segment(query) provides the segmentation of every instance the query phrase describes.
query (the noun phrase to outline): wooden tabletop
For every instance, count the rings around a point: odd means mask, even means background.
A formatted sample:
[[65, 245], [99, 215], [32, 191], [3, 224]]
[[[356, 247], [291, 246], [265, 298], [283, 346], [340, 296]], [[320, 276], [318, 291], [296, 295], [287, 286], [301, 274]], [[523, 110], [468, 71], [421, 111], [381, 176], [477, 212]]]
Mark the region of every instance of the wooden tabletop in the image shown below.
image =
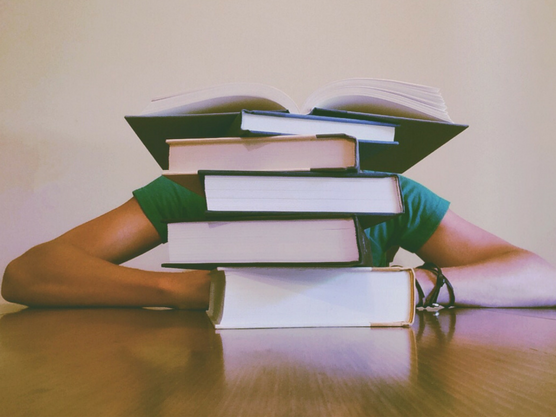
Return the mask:
[[556, 416], [556, 310], [457, 309], [419, 315], [411, 328], [328, 328], [214, 331], [203, 312], [137, 309], [25, 309], [12, 305], [0, 305], [0, 416], [24, 416], [340, 416]]

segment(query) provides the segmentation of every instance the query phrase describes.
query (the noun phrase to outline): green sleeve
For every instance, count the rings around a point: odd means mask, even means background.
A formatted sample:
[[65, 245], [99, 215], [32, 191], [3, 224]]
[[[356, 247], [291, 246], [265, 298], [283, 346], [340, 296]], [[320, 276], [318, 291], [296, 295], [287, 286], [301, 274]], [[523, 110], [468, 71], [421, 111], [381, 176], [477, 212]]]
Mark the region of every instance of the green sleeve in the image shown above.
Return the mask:
[[411, 252], [416, 252], [432, 235], [448, 210], [450, 203], [422, 185], [404, 176], [399, 176], [405, 208], [405, 212], [401, 215], [368, 229], [367, 234], [371, 241], [374, 263], [378, 266], [387, 266], [388, 262], [386, 253], [390, 248], [401, 247]]
[[147, 185], [134, 191], [133, 194], [139, 203], [143, 211], [147, 217], [155, 227], [164, 243], [167, 242], [167, 226], [165, 221], [172, 220], [199, 220], [203, 219], [206, 208], [206, 203], [204, 198], [192, 192], [164, 177], [159, 177]]

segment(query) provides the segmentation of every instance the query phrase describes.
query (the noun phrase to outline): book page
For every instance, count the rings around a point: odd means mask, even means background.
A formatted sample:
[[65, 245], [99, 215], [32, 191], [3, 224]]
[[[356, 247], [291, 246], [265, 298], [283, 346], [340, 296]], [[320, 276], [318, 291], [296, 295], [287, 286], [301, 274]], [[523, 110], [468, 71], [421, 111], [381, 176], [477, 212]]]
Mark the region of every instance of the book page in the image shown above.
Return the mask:
[[295, 102], [286, 94], [278, 89], [264, 84], [250, 83], [230, 83], [170, 96], [153, 99], [149, 105], [143, 110], [142, 115], [174, 115], [233, 112], [244, 110], [270, 110], [298, 112], [298, 108]]

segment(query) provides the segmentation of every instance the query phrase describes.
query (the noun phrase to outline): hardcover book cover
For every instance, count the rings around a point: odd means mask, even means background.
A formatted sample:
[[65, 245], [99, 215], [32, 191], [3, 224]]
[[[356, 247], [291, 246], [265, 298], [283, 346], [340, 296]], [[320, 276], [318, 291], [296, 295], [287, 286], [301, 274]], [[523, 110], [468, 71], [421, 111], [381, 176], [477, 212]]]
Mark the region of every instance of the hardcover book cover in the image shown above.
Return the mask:
[[211, 270], [218, 267], [229, 266], [279, 266], [283, 267], [334, 266], [373, 266], [370, 243], [357, 216], [292, 216], [225, 217], [203, 221], [168, 222], [168, 242], [170, 262], [164, 263], [164, 267]]

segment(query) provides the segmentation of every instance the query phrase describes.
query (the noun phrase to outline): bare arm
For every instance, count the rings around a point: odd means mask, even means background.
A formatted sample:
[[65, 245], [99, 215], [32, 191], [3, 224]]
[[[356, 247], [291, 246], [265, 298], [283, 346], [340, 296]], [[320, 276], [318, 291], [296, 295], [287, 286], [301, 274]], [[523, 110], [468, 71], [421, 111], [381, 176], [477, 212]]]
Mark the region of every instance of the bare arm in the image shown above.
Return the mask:
[[10, 263], [6, 269], [2, 284], [2, 296], [9, 301], [34, 306], [159, 306], [183, 308], [205, 308], [208, 302], [209, 283], [207, 271], [178, 272], [156, 272], [139, 270], [118, 265], [160, 244], [160, 238], [154, 227], [143, 213], [137, 201], [133, 198], [121, 206], [68, 232], [52, 241], [36, 246]]
[[[556, 305], [556, 268], [535, 254], [510, 244], [503, 240], [466, 221], [449, 210], [436, 231], [417, 253], [423, 260], [432, 262], [440, 266], [454, 287], [457, 305], [469, 306], [500, 307], [547, 307]], [[431, 273], [418, 269], [417, 278], [427, 294], [432, 288], [434, 278]], [[447, 302], [447, 292], [443, 289], [439, 302]]]

